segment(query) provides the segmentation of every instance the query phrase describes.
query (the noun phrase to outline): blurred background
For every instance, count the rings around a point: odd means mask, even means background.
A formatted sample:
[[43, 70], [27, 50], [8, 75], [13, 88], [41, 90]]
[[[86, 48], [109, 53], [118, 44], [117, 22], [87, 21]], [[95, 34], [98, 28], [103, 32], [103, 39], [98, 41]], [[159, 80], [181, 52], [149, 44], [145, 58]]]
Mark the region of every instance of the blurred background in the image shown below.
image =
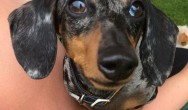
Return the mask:
[[181, 25], [188, 25], [188, 0], [151, 0], [154, 5], [160, 9], [174, 21], [175, 21], [176, 24]]

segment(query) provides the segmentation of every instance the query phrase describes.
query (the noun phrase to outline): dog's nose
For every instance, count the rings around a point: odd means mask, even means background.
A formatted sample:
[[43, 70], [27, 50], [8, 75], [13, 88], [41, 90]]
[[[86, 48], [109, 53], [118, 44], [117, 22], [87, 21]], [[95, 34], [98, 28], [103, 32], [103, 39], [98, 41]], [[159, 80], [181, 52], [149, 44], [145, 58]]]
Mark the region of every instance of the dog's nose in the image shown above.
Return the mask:
[[132, 73], [134, 69], [138, 64], [138, 60], [137, 60], [136, 56], [132, 55], [128, 55], [116, 54], [118, 53], [114, 54], [108, 54], [110, 53], [106, 54], [100, 55], [100, 59], [99, 57], [98, 62], [99, 69], [105, 76], [106, 77], [111, 80], [116, 81], [122, 80], [128, 78]]

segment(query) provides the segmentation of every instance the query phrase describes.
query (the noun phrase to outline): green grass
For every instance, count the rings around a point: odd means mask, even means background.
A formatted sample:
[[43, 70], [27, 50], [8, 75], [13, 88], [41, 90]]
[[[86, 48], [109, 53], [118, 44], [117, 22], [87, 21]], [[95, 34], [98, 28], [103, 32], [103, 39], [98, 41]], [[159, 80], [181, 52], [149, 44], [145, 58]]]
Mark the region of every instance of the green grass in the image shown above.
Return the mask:
[[159, 8], [161, 10], [175, 22], [176, 24], [181, 25], [188, 25], [188, 0], [151, 0], [155, 6]]

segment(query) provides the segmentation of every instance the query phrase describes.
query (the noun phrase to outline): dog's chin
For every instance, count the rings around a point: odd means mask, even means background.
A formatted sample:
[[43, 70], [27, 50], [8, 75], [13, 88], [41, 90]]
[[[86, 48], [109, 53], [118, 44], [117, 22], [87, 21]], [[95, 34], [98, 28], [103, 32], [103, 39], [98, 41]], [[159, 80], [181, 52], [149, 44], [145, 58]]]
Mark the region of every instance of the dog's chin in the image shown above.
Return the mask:
[[91, 82], [94, 87], [95, 88], [99, 90], [117, 90], [124, 86], [127, 81], [102, 81], [97, 79], [91, 78], [90, 79], [89, 78], [90, 84]]
[[86, 87], [91, 89], [89, 90], [96, 91], [116, 91], [123, 87], [130, 79], [130, 78], [123, 80], [117, 81], [113, 81], [106, 79], [104, 79], [97, 77], [98, 78], [94, 77], [86, 77], [83, 72], [84, 71], [80, 72], [79, 73], [80, 79], [79, 79], [81, 83], [85, 86], [88, 86]]
[[113, 90], [111, 85], [110, 87], [110, 84], [107, 86], [108, 85], [96, 84], [96, 81], [94, 81], [91, 79], [89, 79], [82, 75], [82, 72], [80, 76], [79, 82], [82, 87], [83, 88], [87, 91], [98, 96], [104, 96], [110, 94], [111, 94], [112, 91], [114, 91], [118, 90], [118, 87], [115, 87], [115, 84]]
[[109, 79], [104, 79], [97, 77], [87, 77], [84, 75], [83, 75], [84, 73], [82, 72], [84, 71], [80, 72], [79, 73], [81, 77], [81, 81], [83, 84], [88, 86], [88, 88], [91, 88], [94, 92], [94, 90], [98, 91], [96, 90], [103, 91], [116, 91], [123, 87], [128, 81], [130, 81], [131, 78], [126, 79], [117, 81], [107, 80]]
[[105, 95], [108, 92], [114, 91], [118, 91], [120, 88], [124, 86], [127, 81], [115, 81], [117, 82], [109, 81], [105, 81], [100, 79], [94, 78], [88, 78], [83, 75], [83, 73], [79, 73], [80, 78], [79, 80], [81, 81], [79, 81], [83, 87], [84, 88], [88, 90], [90, 92], [94, 94], [99, 95], [104, 93]]

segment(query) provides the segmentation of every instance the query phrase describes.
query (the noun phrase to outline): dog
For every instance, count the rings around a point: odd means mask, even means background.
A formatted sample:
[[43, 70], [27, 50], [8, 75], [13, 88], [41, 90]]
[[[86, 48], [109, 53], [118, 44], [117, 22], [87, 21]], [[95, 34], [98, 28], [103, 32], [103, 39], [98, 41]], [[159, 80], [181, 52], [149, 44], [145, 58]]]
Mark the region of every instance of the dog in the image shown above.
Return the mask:
[[177, 47], [186, 48], [188, 48], [188, 27], [186, 26], [178, 26], [179, 30], [179, 32], [177, 38]]
[[64, 63], [64, 74], [65, 84], [72, 97], [89, 109], [94, 110], [122, 110], [138, 108], [155, 98], [157, 93], [157, 87], [162, 85], [171, 72], [175, 51], [176, 37], [178, 33], [178, 28], [167, 16], [158, 9], [148, 0], [34, 0], [25, 4], [11, 13], [9, 19], [12, 43], [16, 58], [20, 64], [29, 76], [34, 79], [41, 79], [47, 77], [53, 68], [55, 60], [57, 48], [57, 36], [61, 36], [66, 52]]

